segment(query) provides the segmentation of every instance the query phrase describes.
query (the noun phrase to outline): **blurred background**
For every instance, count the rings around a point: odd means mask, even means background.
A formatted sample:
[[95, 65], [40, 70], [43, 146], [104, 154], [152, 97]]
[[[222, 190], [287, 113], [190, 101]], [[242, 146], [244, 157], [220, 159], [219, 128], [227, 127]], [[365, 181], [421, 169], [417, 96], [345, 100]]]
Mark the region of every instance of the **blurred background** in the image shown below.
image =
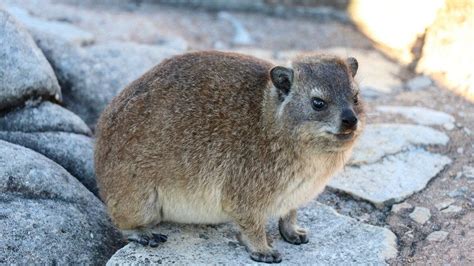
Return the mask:
[[[334, 263], [330, 258], [339, 258], [342, 263], [376, 264], [386, 261], [391, 264], [420, 263], [474, 265], [474, 155], [474, 1], [470, 0], [207, 0], [1, 0], [0, 7], [0, 139], [4, 141], [0, 147], [0, 178], [5, 177], [5, 190], [0, 195], [20, 205], [5, 204], [0, 212], [0, 250], [0, 262], [18, 262], [25, 258], [45, 258], [36, 261], [49, 263], [55, 252], [38, 251], [38, 247], [47, 237], [62, 246], [64, 256], [56, 259], [61, 262], [106, 262], [122, 245], [102, 210], [85, 211], [82, 201], [91, 192], [97, 195], [92, 159], [95, 123], [105, 106], [129, 83], [166, 58], [189, 51], [214, 49], [244, 53], [285, 65], [292, 56], [302, 52], [323, 52], [356, 57], [360, 64], [356, 77], [367, 105], [368, 127], [347, 167], [317, 200], [344, 216], [375, 229], [362, 229], [364, 237], [353, 243], [371, 246], [374, 254], [358, 253], [350, 243], [349, 229], [326, 236], [335, 241], [326, 251], [313, 256], [329, 264]], [[44, 163], [29, 165], [39, 159], [19, 154], [10, 144], [28, 148], [52, 160], [83, 185], [70, 191], [85, 191], [85, 195], [67, 194], [78, 207], [74, 215], [65, 209], [63, 213], [50, 209], [34, 212], [35, 207], [16, 194], [27, 193], [19, 188], [25, 186], [41, 195], [66, 195], [67, 186], [55, 188], [56, 178], [39, 184], [18, 174], [25, 169], [34, 169], [44, 177], [54, 169]], [[114, 256], [116, 263], [130, 263], [130, 256], [141, 258], [147, 253], [128, 245]], [[72, 241], [90, 233], [95, 241], [75, 246], [57, 237], [57, 232], [63, 232]], [[31, 220], [42, 221], [57, 214], [63, 222], [34, 227]], [[39, 234], [35, 243], [21, 244], [31, 232]], [[321, 223], [341, 219], [325, 213]], [[20, 223], [24, 233], [10, 233]], [[394, 239], [386, 238], [385, 229], [393, 231]], [[204, 229], [202, 240], [212, 233]], [[91, 205], [102, 206], [96, 197]], [[17, 209], [27, 213], [19, 219]], [[69, 227], [80, 228], [71, 233]], [[80, 261], [75, 255], [82, 252]]]

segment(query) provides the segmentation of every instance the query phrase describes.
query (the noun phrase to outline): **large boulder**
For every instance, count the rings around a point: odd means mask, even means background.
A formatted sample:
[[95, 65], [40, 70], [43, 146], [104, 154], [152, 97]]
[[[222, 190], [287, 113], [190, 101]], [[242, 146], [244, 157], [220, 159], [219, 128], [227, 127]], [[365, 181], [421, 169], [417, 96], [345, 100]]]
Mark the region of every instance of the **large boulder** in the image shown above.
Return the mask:
[[50, 98], [61, 101], [61, 91], [54, 73], [51, 67], [41, 51], [36, 45], [34, 41], [27, 31], [8, 13], [0, 9], [0, 110], [10, 108], [20, 104], [28, 98], [39, 97]]
[[34, 133], [14, 132], [8, 132], [0, 131], [0, 139], [26, 147], [42, 154], [65, 168], [68, 172], [74, 176], [89, 190], [98, 197], [98, 191], [94, 169], [93, 152], [94, 143], [92, 138], [78, 134], [62, 132], [38, 132]]
[[87, 125], [76, 115], [70, 111], [58, 105], [48, 102], [27, 102], [26, 107], [16, 109], [0, 115], [0, 139], [33, 149], [60, 164], [96, 195], [98, 194], [93, 164], [93, 139], [89, 136], [93, 135]]
[[24, 108], [18, 108], [7, 113], [0, 114], [0, 131], [38, 132], [46, 132], [57, 131], [74, 133], [86, 135], [92, 135], [91, 131], [82, 119], [70, 111], [58, 105], [47, 101], [38, 103], [34, 102], [28, 102]]
[[164, 59], [177, 53], [176, 49], [166, 46], [155, 46], [132, 43], [108, 43], [83, 48], [59, 41], [56, 39], [45, 36], [36, 41], [43, 51], [55, 70], [62, 88], [66, 107], [80, 116], [89, 126], [93, 129], [100, 114], [113, 97], [119, 93], [127, 84], [139, 77], [153, 66], [159, 63]]
[[446, 0], [445, 6], [439, 11], [435, 21], [427, 31], [425, 37], [421, 56], [416, 69], [417, 71], [433, 75], [441, 80], [449, 87], [474, 102], [474, 67], [473, 63], [474, 57], [474, 20], [474, 1], [470, 0]]
[[349, 15], [361, 31], [378, 44], [380, 48], [401, 61], [406, 64], [411, 63], [414, 58], [412, 50], [417, 43], [418, 39], [422, 37], [427, 28], [432, 24], [436, 17], [437, 12], [443, 5], [445, 0], [420, 1], [400, 0], [387, 0], [383, 1], [371, 0], [352, 0], [348, 8]]
[[0, 262], [8, 264], [103, 264], [121, 245], [120, 236], [114, 228], [108, 218], [103, 204], [79, 182], [60, 166], [43, 156], [29, 149], [6, 142], [0, 140]]
[[62, 39], [68, 42], [75, 43], [81, 45], [89, 44], [94, 42], [94, 35], [69, 23], [57, 21], [52, 21], [43, 19], [33, 16], [26, 10], [22, 8], [15, 6], [8, 6], [4, 9], [12, 15], [30, 31], [33, 36], [38, 36], [34, 38], [40, 37], [45, 34], [49, 34]]

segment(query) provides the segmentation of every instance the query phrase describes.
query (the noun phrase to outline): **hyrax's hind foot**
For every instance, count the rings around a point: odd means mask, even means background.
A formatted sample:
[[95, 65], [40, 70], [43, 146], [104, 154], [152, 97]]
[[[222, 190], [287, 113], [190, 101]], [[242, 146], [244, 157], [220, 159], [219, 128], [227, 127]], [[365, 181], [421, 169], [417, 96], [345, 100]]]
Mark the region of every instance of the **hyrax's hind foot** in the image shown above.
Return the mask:
[[305, 244], [309, 242], [306, 230], [299, 227], [296, 223], [296, 210], [292, 210], [285, 216], [279, 219], [279, 230], [281, 235], [285, 241], [296, 245]]
[[162, 234], [152, 232], [151, 230], [123, 230], [122, 233], [127, 239], [129, 241], [138, 243], [144, 246], [156, 247], [161, 243], [163, 243], [167, 241], [167, 236]]
[[250, 258], [255, 261], [259, 262], [272, 263], [279, 263], [282, 261], [282, 257], [280, 253], [276, 250], [271, 250], [268, 252], [264, 252], [266, 253], [260, 252], [250, 252]]

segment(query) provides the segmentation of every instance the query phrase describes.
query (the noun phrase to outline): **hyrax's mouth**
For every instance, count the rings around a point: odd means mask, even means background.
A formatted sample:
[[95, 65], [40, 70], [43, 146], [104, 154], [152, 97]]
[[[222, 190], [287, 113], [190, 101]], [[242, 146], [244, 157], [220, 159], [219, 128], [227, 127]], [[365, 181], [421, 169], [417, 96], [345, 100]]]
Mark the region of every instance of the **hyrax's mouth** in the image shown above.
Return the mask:
[[327, 132], [332, 135], [339, 141], [349, 141], [353, 139], [354, 139], [355, 134], [354, 131], [348, 131], [344, 132], [339, 132], [337, 133]]

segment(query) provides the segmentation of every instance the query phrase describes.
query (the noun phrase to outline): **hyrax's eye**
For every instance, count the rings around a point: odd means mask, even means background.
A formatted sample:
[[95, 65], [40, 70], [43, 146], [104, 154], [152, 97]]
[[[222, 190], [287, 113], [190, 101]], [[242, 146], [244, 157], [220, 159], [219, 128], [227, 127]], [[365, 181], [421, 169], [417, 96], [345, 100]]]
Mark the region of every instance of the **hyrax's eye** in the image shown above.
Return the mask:
[[327, 105], [325, 101], [319, 98], [315, 97], [311, 100], [312, 107], [314, 110], [319, 111], [324, 110]]

